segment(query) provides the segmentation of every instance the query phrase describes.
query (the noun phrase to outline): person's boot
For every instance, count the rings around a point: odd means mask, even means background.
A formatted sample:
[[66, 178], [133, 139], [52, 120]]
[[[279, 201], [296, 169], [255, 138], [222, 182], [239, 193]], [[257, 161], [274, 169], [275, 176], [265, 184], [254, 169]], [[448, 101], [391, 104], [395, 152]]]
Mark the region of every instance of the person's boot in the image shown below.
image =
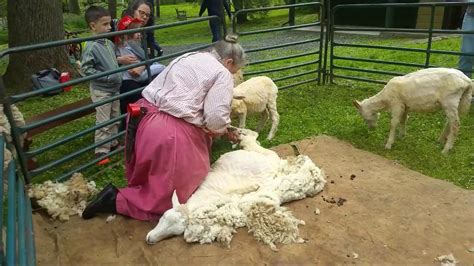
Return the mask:
[[109, 183], [97, 196], [94, 200], [87, 205], [82, 214], [82, 219], [89, 219], [94, 217], [98, 213], [116, 213], [116, 197], [118, 193], [118, 189], [116, 187]]

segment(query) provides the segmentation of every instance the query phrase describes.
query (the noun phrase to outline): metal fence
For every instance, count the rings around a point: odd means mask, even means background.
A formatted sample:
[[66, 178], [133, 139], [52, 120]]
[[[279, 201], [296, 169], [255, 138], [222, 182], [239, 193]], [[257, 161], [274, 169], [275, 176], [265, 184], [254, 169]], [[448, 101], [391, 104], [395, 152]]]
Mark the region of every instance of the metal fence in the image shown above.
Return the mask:
[[[6, 216], [6, 237], [3, 236], [4, 230], [0, 230], [0, 261], [2, 265], [35, 265], [35, 256], [34, 233], [33, 229], [31, 204], [29, 199], [25, 192], [25, 184], [23, 178], [16, 174], [15, 161], [11, 160], [7, 168], [4, 170], [4, 155], [5, 139], [2, 133], [0, 135], [0, 179], [1, 183], [0, 188], [0, 197], [2, 200], [2, 204], [0, 207], [0, 223], [3, 227], [5, 223], [4, 218]], [[8, 187], [4, 196], [5, 187], [6, 183]]]
[[[363, 4], [350, 4], [338, 5], [331, 9], [329, 13], [329, 27], [326, 46], [330, 48], [325, 51], [330, 53], [329, 60], [328, 78], [332, 84], [335, 78], [383, 84], [387, 83], [387, 79], [381, 80], [369, 76], [366, 74], [375, 74], [378, 76], [397, 76], [407, 74], [407, 72], [395, 71], [389, 71], [381, 69], [384, 66], [399, 66], [400, 68], [407, 67], [415, 69], [442, 66], [446, 66], [433, 64], [432, 59], [433, 55], [450, 55], [454, 56], [465, 55], [474, 55], [458, 52], [460, 51], [438, 50], [433, 48], [434, 36], [441, 34], [448, 35], [469, 34], [473, 34], [474, 31], [466, 31], [438, 29], [434, 27], [434, 23], [437, 10], [448, 7], [474, 5], [474, 3], [453, 2], [447, 3], [417, 3]], [[395, 8], [403, 9], [414, 8], [419, 8], [429, 9], [429, 24], [427, 28], [405, 28], [383, 27], [360, 27], [335, 25], [335, 21], [341, 15], [341, 11], [346, 11], [357, 12], [362, 9], [369, 9], [376, 13], [385, 12], [393, 16], [393, 12], [389, 12]], [[347, 32], [378, 32], [386, 34], [403, 34], [408, 35], [413, 34], [426, 36], [426, 46], [423, 48], [417, 48], [377, 45], [363, 44], [355, 42], [345, 42], [336, 40], [335, 35], [344, 31]], [[342, 55], [336, 51], [339, 48], [360, 49], [366, 49], [368, 52], [378, 50], [386, 51], [388, 53], [395, 51], [410, 53], [415, 57], [418, 55], [424, 56], [422, 62], [413, 62], [413, 57], [408, 61], [391, 61], [379, 59], [355, 57], [348, 55]], [[351, 66], [344, 66], [343, 62], [351, 62]], [[373, 68], [364, 68], [368, 63], [372, 64]], [[346, 73], [353, 73], [352, 75]]]
[[[278, 84], [282, 81], [304, 76], [310, 76], [310, 78], [300, 81], [282, 86], [278, 86], [280, 90], [289, 88], [312, 82], [316, 82], [320, 83], [322, 74], [321, 68], [322, 64], [323, 36], [324, 26], [319, 19], [312, 23], [308, 23], [297, 25], [292, 25], [294, 23], [288, 23], [291, 25], [275, 28], [262, 29], [251, 31], [240, 31], [237, 22], [237, 18], [240, 14], [244, 14], [282, 9], [287, 9], [294, 14], [294, 8], [313, 7], [319, 11], [319, 14], [322, 14], [323, 6], [318, 2], [305, 3], [270, 7], [247, 9], [238, 10], [233, 17], [233, 32], [242, 37], [260, 34], [286, 31], [311, 27], [320, 27], [320, 31], [308, 31], [308, 34], [313, 38], [266, 46], [250, 49], [246, 49], [246, 53], [250, 54], [259, 52], [272, 51], [282, 48], [297, 48], [301, 45], [310, 43], [314, 44], [313, 49], [309, 51], [295, 54], [266, 58], [261, 60], [252, 61], [248, 64], [250, 68], [257, 65], [266, 64], [284, 60], [299, 59], [304, 58], [296, 63], [289, 63], [289, 66], [276, 68], [266, 67], [262, 70], [252, 71], [245, 71], [243, 75], [249, 76], [286, 71], [287, 70], [299, 71], [298, 73], [272, 79]], [[310, 70], [303, 70], [309, 66]], [[293, 19], [290, 16], [290, 21]]]

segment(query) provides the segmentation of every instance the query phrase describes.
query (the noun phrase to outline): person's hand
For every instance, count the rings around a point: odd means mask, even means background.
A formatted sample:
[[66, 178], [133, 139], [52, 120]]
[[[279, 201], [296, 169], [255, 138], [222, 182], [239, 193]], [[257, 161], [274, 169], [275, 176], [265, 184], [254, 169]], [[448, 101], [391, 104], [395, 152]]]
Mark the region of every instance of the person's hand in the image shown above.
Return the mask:
[[127, 65], [139, 62], [137, 57], [134, 55], [125, 55], [117, 57], [117, 61], [122, 65]]
[[227, 138], [230, 142], [234, 143], [238, 143], [239, 142], [238, 137], [238, 132], [235, 130], [226, 129], [228, 130], [227, 131], [224, 135], [226, 139]]
[[134, 69], [129, 69], [128, 71], [133, 77], [137, 77], [141, 75], [141, 74], [145, 68], [144, 66], [139, 66], [141, 67], [132, 68]]

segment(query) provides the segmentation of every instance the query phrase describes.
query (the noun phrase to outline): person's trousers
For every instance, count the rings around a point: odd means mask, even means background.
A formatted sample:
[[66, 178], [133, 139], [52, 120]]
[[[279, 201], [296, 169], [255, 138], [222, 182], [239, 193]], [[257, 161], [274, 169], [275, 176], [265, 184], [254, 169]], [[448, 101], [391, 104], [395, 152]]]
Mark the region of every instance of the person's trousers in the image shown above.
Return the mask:
[[209, 22], [209, 23], [213, 37], [212, 42], [214, 42], [218, 41], [222, 39], [221, 30], [221, 24], [219, 20], [217, 19], [211, 19]]
[[[458, 66], [459, 68], [466, 76], [471, 77], [472, 75], [472, 70], [474, 62], [474, 56], [465, 55], [461, 55]], [[474, 54], [474, 34], [464, 34], [462, 38], [462, 42], [461, 51], [463, 53], [469, 53]], [[474, 31], [474, 16], [470, 15], [466, 12], [463, 20], [462, 29], [464, 31]]]
[[[120, 104], [118, 100], [95, 107], [96, 109], [96, 125], [103, 123], [119, 116], [120, 114]], [[119, 121], [100, 128], [95, 131], [95, 143], [102, 141], [118, 133]], [[100, 90], [90, 89], [91, 98], [94, 103], [100, 101], [104, 100], [113, 96], [117, 95], [118, 93], [105, 92]], [[96, 147], [95, 153], [108, 153], [111, 147], [118, 145], [118, 140], [114, 139], [114, 141], [108, 142], [103, 145]]]

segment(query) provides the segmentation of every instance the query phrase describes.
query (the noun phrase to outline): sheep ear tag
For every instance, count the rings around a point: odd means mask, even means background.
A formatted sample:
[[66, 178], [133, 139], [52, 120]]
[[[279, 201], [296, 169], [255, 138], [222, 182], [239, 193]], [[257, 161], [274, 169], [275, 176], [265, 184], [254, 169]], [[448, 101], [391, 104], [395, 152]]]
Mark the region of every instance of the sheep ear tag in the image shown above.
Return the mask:
[[176, 208], [180, 206], [181, 204], [179, 202], [176, 192], [176, 190], [174, 190], [172, 197], [172, 204], [173, 208]]
[[354, 106], [358, 109], [360, 109], [361, 106], [360, 105], [359, 101], [355, 100], [352, 101], [354, 102], [352, 102]]

